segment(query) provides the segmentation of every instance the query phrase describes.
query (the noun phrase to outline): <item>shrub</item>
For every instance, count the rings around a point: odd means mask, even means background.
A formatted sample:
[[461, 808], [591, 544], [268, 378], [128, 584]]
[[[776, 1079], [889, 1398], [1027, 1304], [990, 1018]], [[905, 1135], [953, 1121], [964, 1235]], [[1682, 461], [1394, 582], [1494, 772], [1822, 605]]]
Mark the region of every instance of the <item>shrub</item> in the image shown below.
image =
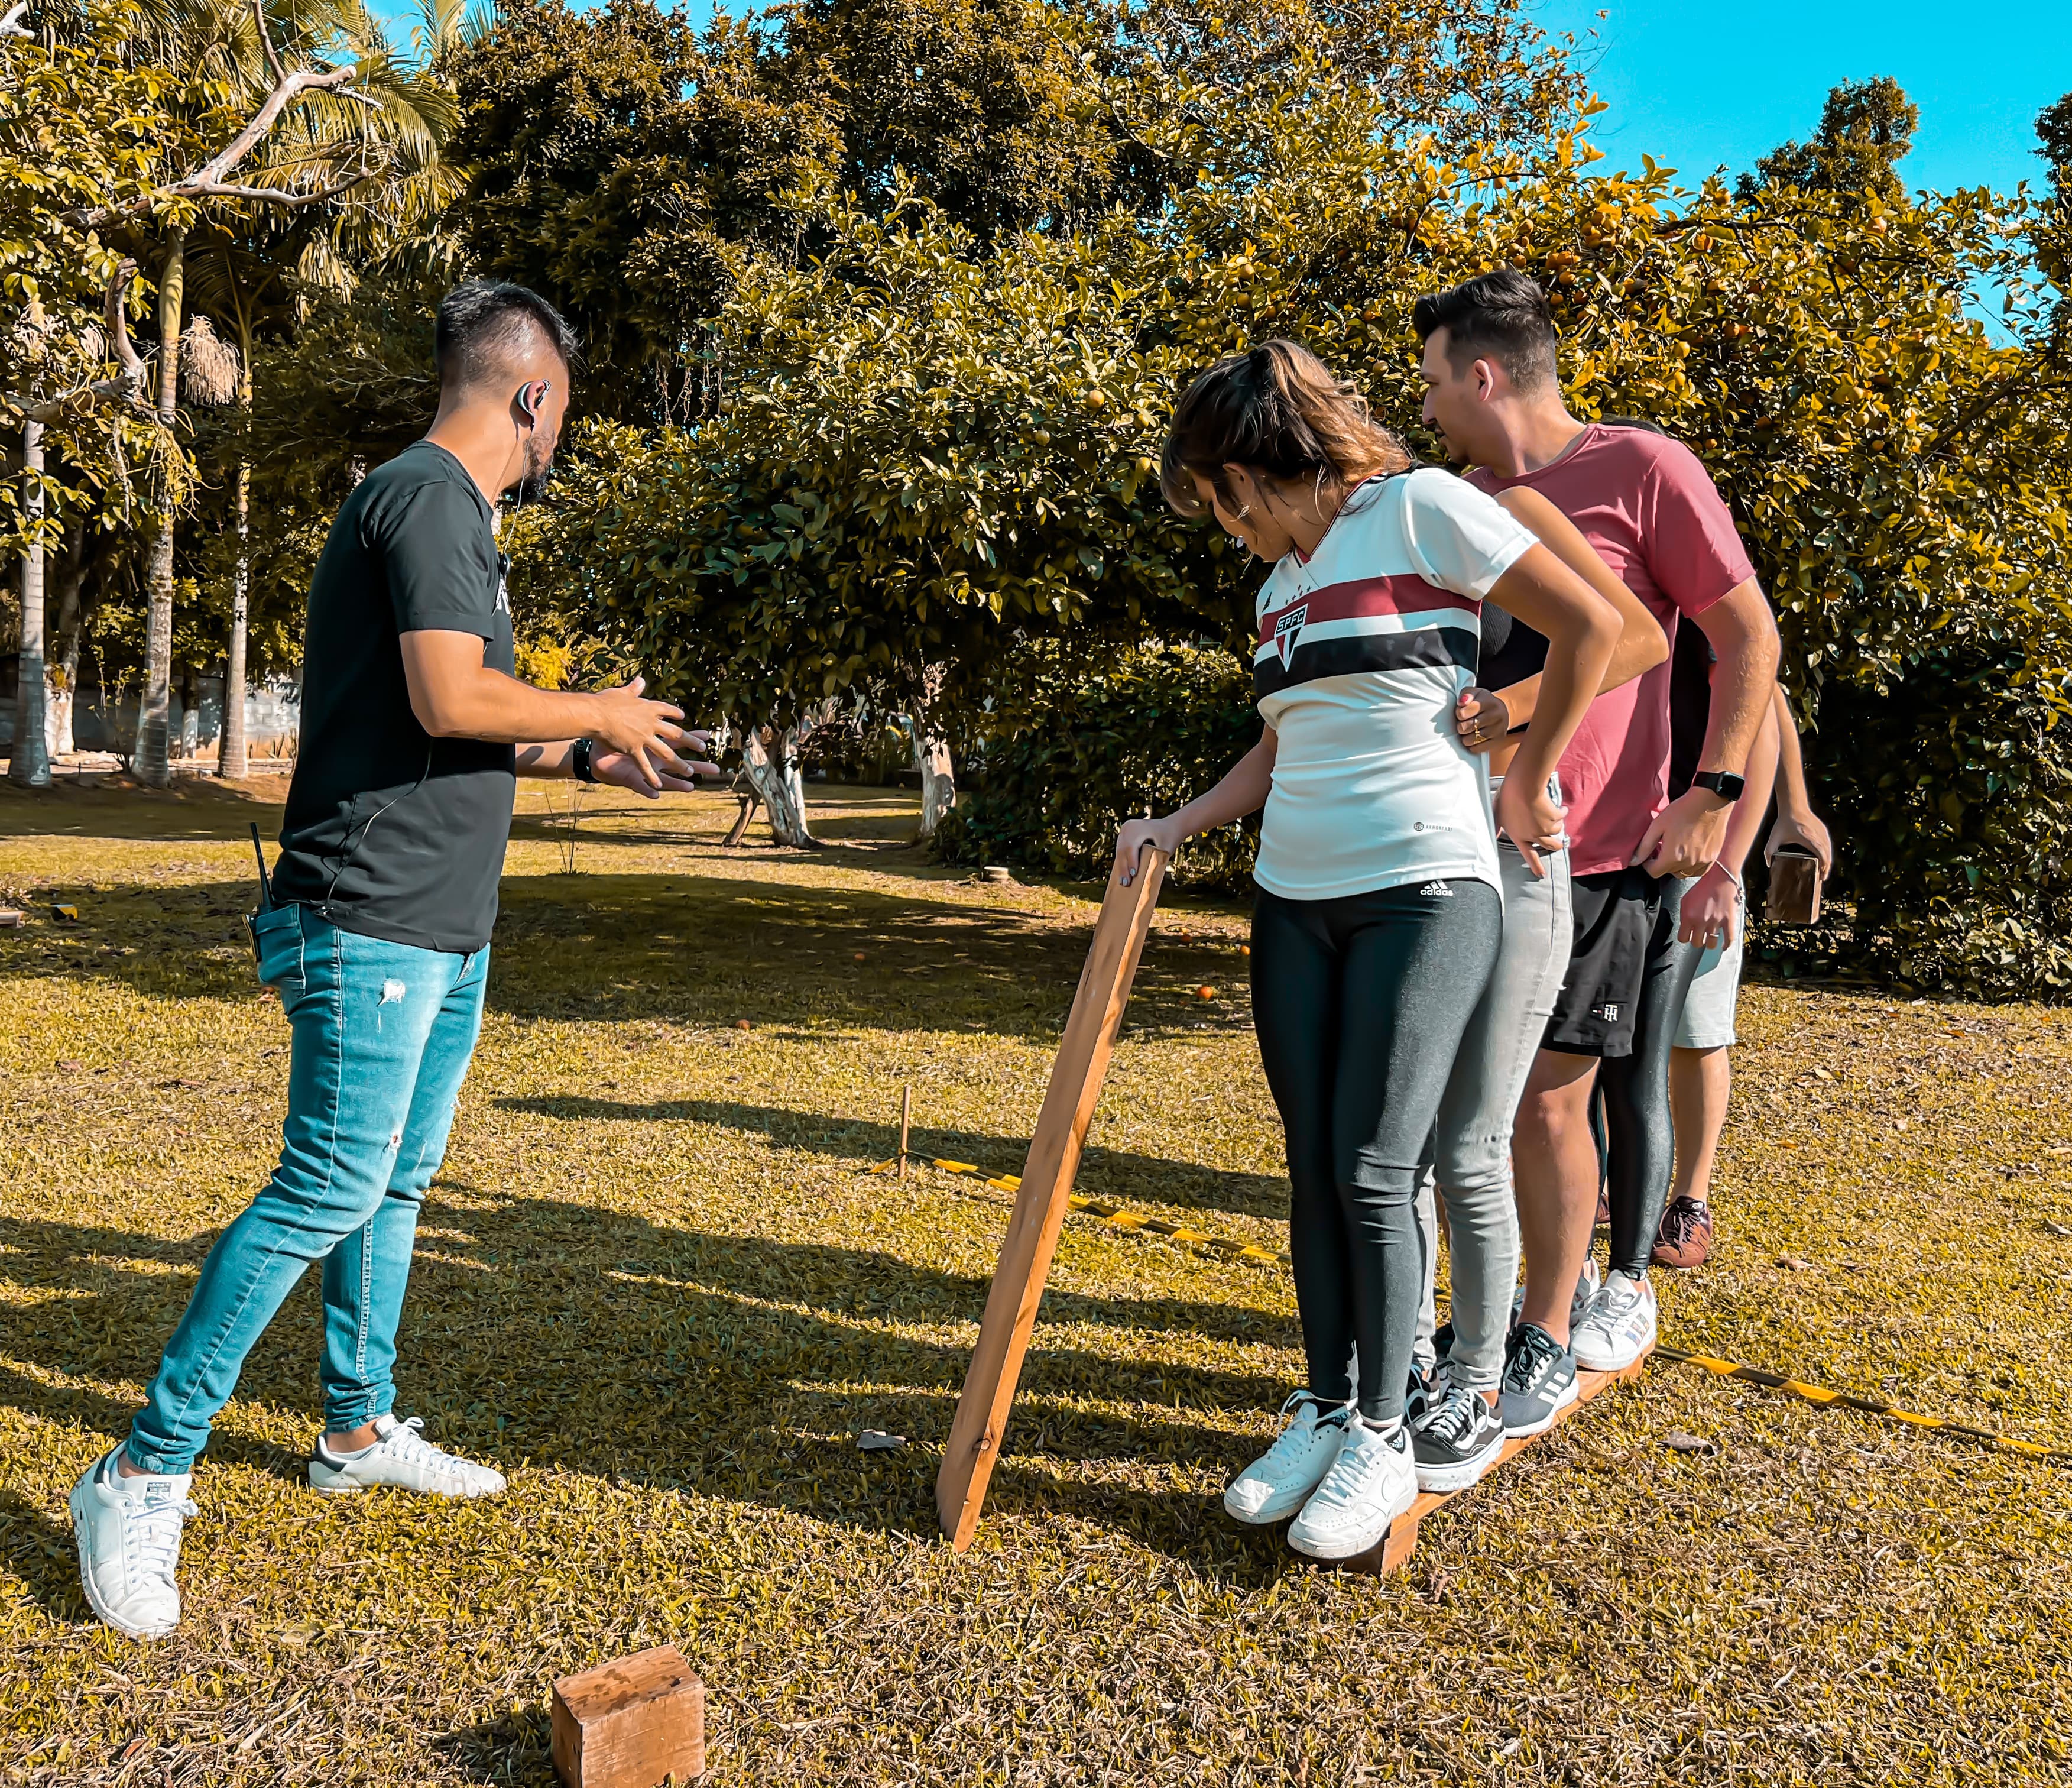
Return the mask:
[[[1248, 670], [1220, 648], [1152, 648], [1088, 668], [1033, 653], [1013, 666], [1004, 685], [1009, 699], [968, 719], [960, 733], [984, 762], [981, 781], [944, 821], [936, 837], [938, 851], [951, 863], [1004, 862], [1076, 879], [1106, 880], [1116, 829], [1128, 818], [1174, 808], [1207, 789], [1259, 739]], [[1258, 835], [1256, 818], [1192, 841], [1170, 872], [1178, 883], [1232, 892], [1247, 888]]]

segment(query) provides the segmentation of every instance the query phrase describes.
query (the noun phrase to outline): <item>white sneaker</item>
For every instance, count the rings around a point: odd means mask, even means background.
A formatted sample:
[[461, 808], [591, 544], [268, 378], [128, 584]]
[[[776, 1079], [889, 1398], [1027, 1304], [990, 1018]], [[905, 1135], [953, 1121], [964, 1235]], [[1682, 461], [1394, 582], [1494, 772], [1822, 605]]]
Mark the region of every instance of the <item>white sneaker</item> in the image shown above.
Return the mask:
[[[1572, 1330], [1583, 1321], [1601, 1287], [1600, 1270], [1593, 1255], [1586, 1255], [1572, 1296], [1570, 1322]], [[1515, 1327], [1522, 1313], [1527, 1287], [1521, 1283], [1515, 1292], [1511, 1312], [1512, 1325]]]
[[114, 1450], [90, 1466], [71, 1493], [70, 1510], [76, 1534], [82, 1585], [93, 1611], [105, 1624], [133, 1638], [155, 1638], [173, 1632], [180, 1617], [180, 1600], [175, 1574], [185, 1520], [199, 1512], [187, 1495], [191, 1474], [121, 1477], [116, 1471]]
[[1352, 1558], [1370, 1551], [1383, 1539], [1394, 1520], [1412, 1507], [1419, 1492], [1408, 1431], [1400, 1428], [1387, 1438], [1362, 1419], [1355, 1419], [1330, 1469], [1289, 1529], [1289, 1543], [1297, 1551], [1322, 1561]]
[[390, 1415], [376, 1419], [377, 1441], [365, 1449], [347, 1454], [334, 1453], [319, 1440], [307, 1471], [311, 1487], [329, 1494], [352, 1494], [372, 1487], [393, 1485], [442, 1497], [470, 1499], [497, 1494], [507, 1487], [502, 1473], [447, 1453], [422, 1438], [421, 1418], [399, 1423]]
[[1289, 1419], [1272, 1446], [1227, 1487], [1223, 1499], [1225, 1510], [1236, 1520], [1265, 1526], [1282, 1519], [1300, 1510], [1330, 1469], [1346, 1436], [1349, 1406], [1322, 1406], [1306, 1392], [1297, 1392], [1288, 1399], [1281, 1413]]
[[1571, 1349], [1579, 1368], [1597, 1371], [1618, 1371], [1630, 1366], [1655, 1344], [1657, 1331], [1657, 1298], [1652, 1283], [1645, 1279], [1635, 1279], [1620, 1271], [1610, 1275], [1583, 1318], [1571, 1333]]

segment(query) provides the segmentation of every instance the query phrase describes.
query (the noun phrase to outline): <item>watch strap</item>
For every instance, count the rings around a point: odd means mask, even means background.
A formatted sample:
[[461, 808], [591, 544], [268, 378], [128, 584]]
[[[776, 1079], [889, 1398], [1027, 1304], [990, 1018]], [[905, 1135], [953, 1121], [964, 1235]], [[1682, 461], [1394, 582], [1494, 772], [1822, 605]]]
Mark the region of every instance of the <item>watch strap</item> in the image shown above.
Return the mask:
[[570, 768], [575, 778], [584, 784], [596, 784], [598, 780], [593, 766], [592, 760], [594, 749], [594, 740], [585, 736], [574, 740], [570, 756]]

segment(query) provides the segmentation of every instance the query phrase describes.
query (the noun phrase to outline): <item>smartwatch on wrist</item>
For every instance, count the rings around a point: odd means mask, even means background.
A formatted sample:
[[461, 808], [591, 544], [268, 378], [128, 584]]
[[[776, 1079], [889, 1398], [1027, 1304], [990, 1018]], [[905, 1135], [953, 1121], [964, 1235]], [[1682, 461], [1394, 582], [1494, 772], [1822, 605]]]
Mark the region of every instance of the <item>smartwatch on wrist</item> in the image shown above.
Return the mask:
[[592, 760], [594, 747], [594, 740], [585, 736], [574, 740], [570, 756], [570, 768], [575, 779], [586, 784], [597, 784], [599, 780], [593, 767]]
[[1730, 805], [1740, 800], [1745, 785], [1744, 776], [1722, 772], [1700, 772], [1692, 777], [1692, 786], [1714, 793]]

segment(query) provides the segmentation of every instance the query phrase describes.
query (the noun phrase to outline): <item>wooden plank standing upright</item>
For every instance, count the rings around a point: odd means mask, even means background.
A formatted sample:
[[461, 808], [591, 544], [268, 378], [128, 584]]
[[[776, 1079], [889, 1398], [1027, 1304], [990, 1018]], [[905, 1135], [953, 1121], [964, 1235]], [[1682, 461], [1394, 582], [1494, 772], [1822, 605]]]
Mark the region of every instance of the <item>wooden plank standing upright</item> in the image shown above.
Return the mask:
[[1083, 1148], [1166, 867], [1165, 853], [1146, 850], [1128, 886], [1112, 871], [1030, 1149], [935, 1487], [942, 1530], [960, 1552], [970, 1545], [996, 1460]]

